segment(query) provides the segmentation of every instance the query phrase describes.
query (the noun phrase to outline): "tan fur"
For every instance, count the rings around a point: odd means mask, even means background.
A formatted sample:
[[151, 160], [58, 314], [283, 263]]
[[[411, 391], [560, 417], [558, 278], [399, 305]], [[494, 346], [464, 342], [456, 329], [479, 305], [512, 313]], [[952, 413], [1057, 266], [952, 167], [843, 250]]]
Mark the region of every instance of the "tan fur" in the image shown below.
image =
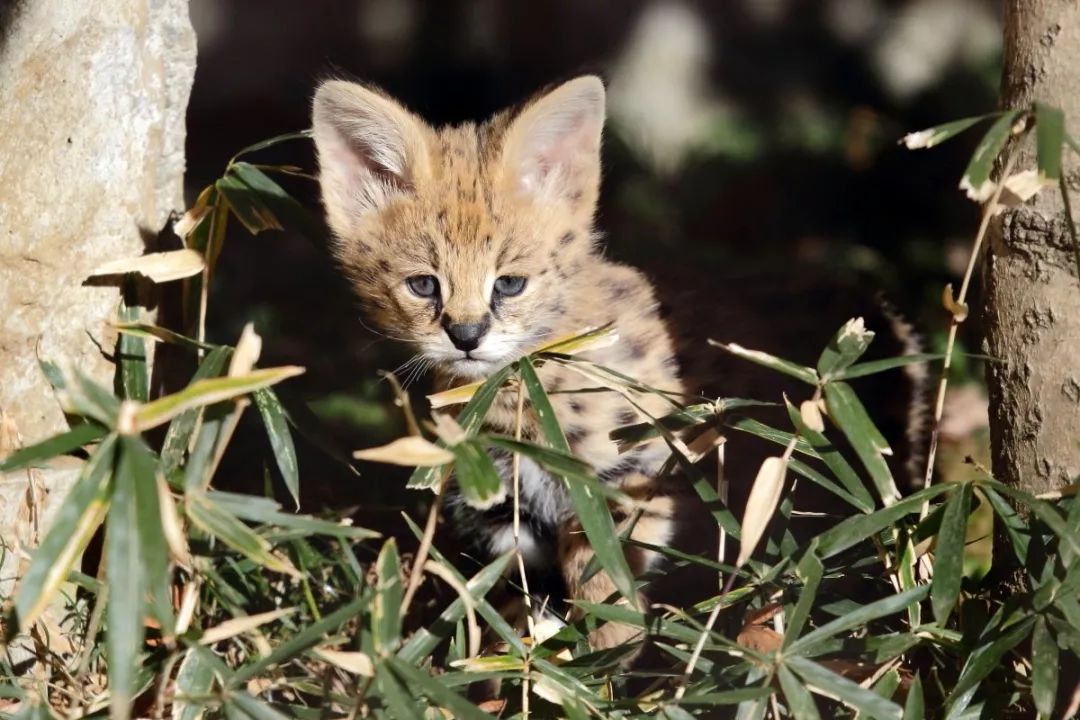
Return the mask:
[[[550, 339], [611, 323], [618, 328], [620, 342], [584, 356], [653, 386], [681, 393], [671, 336], [660, 317], [651, 284], [637, 270], [603, 258], [593, 227], [601, 170], [599, 155], [604, 100], [603, 85], [593, 76], [571, 81], [527, 103], [521, 110], [503, 112], [484, 123], [434, 129], [379, 92], [339, 80], [323, 84], [314, 101], [314, 125], [327, 216], [336, 238], [335, 253], [374, 321], [389, 335], [412, 343], [435, 367], [439, 384], [446, 387], [481, 378]], [[633, 537], [661, 545], [671, 536], [671, 503], [651, 496], [652, 479], [667, 453], [655, 444], [636, 451], [630, 469], [607, 436], [611, 428], [644, 420], [619, 393], [571, 393], [596, 384], [568, 369], [548, 363], [540, 373], [574, 453], [592, 464], [607, 480], [639, 496], [648, 507], [635, 528]], [[602, 600], [613, 592], [610, 580], [600, 573], [582, 587], [577, 579], [592, 553], [582, 535], [565, 526], [560, 541], [564, 575], [574, 597]], [[449, 345], [443, 323], [476, 323], [487, 316], [492, 324], [473, 361]], [[492, 431], [512, 434], [515, 420], [514, 397], [504, 392], [486, 419]], [[441, 306], [411, 293], [405, 279], [420, 274], [435, 275], [442, 289]], [[491, 284], [501, 275], [527, 277], [524, 293], [495, 302]], [[605, 647], [627, 639], [625, 629], [613, 625], [593, 638]], [[671, 409], [661, 397], [642, 395], [639, 403], [657, 416]], [[523, 435], [536, 440], [541, 435], [529, 410]], [[648, 557], [632, 552], [639, 572], [647, 568]]]

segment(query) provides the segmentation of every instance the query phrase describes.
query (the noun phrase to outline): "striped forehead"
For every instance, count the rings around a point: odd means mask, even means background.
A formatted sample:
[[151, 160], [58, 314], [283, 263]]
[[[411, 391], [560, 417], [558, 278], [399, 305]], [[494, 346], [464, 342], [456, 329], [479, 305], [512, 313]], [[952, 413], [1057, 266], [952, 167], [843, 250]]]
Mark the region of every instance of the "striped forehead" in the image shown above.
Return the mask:
[[493, 224], [490, 183], [485, 155], [485, 132], [472, 123], [439, 131], [439, 171], [436, 176], [435, 199], [440, 232], [450, 247], [460, 250], [490, 248], [492, 244]]

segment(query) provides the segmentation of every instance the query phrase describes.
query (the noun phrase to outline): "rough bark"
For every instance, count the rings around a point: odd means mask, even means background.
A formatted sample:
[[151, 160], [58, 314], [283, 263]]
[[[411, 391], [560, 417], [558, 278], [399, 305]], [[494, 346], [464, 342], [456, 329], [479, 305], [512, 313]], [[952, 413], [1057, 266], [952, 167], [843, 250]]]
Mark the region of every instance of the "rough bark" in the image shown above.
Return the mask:
[[[76, 368], [108, 386], [113, 368], [104, 355], [115, 341], [110, 322], [114, 318], [119, 294], [114, 286], [83, 284], [88, 274], [104, 261], [141, 254], [166, 223], [171, 210], [181, 209], [186, 107], [194, 75], [195, 43], [186, 0], [98, 0], [89, 3], [66, 0], [0, 1], [0, 388], [0, 456], [17, 445], [35, 442], [66, 428], [64, 417], [38, 365], [39, 356]], [[8, 546], [34, 544], [78, 468], [57, 468], [40, 473], [15, 473], [0, 477], [0, 536]], [[10, 582], [10, 552], [0, 575]]]
[[[1002, 360], [988, 365], [994, 474], [1001, 480], [1037, 493], [1057, 488], [1080, 475], [1080, 284], [1060, 193], [1047, 188], [1027, 204], [1003, 213], [992, 227], [986, 269], [985, 320], [987, 353]], [[1040, 100], [1064, 109], [1067, 126], [1080, 127], [1080, 5], [1074, 0], [1009, 0], [1005, 4], [1005, 31], [1002, 106], [1020, 109]], [[1076, 155], [1066, 150], [1064, 165], [1065, 181], [1074, 195], [1080, 188], [1080, 168]], [[1035, 168], [1035, 146], [1031, 138], [1012, 150], [1019, 153], [1017, 169]]]

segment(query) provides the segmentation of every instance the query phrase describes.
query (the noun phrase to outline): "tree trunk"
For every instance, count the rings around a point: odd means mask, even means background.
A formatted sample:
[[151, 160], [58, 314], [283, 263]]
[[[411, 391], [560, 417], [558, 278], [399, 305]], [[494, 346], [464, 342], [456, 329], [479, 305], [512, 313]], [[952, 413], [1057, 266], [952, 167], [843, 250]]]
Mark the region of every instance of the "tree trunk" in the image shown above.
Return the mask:
[[[63, 414], [38, 364], [39, 357], [72, 367], [111, 387], [112, 366], [102, 351], [110, 352], [116, 337], [112, 325], [119, 297], [115, 286], [83, 284], [90, 272], [108, 260], [143, 254], [166, 223], [171, 211], [183, 209], [185, 114], [194, 74], [195, 42], [186, 0], [0, 0], [0, 389], [0, 457], [21, 444], [30, 444], [67, 428]], [[36, 544], [79, 468], [70, 466], [0, 476], [0, 539], [9, 548]], [[18, 552], [0, 553], [1, 598], [18, 572]]]
[[[1080, 473], [1080, 284], [1062, 200], [1056, 188], [1047, 188], [1026, 204], [1002, 213], [992, 226], [985, 275], [985, 307], [986, 351], [1002, 361], [988, 363], [993, 471], [1000, 480], [1037, 493], [1062, 487]], [[1080, 129], [1080, 5], [1074, 0], [1008, 0], [1005, 4], [1005, 31], [1002, 106], [1021, 109], [1039, 100], [1064, 109], [1067, 124]], [[1064, 178], [1074, 196], [1080, 188], [1080, 166], [1075, 155], [1067, 150], [1063, 160]], [[1018, 153], [1017, 170], [1035, 168], [1035, 144], [1031, 138], [1011, 150]]]

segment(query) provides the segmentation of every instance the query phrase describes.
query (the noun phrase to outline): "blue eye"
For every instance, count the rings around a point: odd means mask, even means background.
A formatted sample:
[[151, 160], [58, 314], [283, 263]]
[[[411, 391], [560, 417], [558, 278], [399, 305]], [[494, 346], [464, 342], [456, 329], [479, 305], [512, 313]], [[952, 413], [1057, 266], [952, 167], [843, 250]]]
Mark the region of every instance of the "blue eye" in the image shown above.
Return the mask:
[[504, 275], [497, 278], [494, 284], [494, 291], [499, 295], [506, 297], [510, 297], [520, 295], [523, 291], [526, 285], [527, 279], [522, 276], [514, 276]]
[[438, 295], [439, 286], [437, 278], [431, 275], [415, 275], [406, 279], [406, 284], [410, 291], [415, 295], [422, 298], [430, 298]]

